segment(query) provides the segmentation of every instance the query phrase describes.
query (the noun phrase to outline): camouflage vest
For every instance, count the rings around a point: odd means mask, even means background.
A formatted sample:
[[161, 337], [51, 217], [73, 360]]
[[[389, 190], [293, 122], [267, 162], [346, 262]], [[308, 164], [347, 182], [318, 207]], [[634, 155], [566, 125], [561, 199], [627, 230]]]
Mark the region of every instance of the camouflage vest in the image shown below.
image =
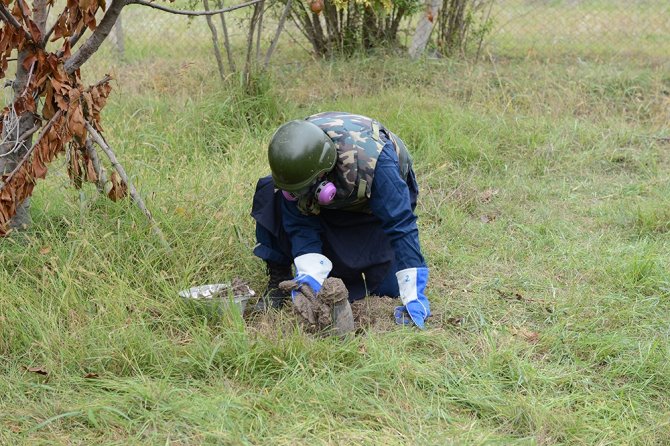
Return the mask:
[[[401, 177], [406, 180], [412, 161], [410, 155], [401, 139], [383, 127], [379, 122], [364, 116], [342, 112], [324, 112], [310, 116], [306, 120], [320, 127], [333, 141], [337, 148], [337, 160], [334, 168], [328, 175], [328, 180], [334, 183], [337, 189], [337, 193], [333, 202], [322, 207], [329, 209], [339, 209], [353, 211], [369, 212], [367, 202], [370, 197], [377, 159], [387, 140], [391, 140], [398, 156]], [[300, 205], [302, 212], [318, 214], [320, 205], [312, 203], [307, 209]]]

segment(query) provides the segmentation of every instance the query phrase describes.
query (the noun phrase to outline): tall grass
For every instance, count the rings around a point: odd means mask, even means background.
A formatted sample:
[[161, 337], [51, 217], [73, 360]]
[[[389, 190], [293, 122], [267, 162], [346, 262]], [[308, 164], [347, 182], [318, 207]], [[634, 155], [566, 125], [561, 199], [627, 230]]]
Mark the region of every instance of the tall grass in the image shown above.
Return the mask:
[[[87, 186], [80, 192], [70, 188], [60, 160], [33, 196], [33, 228], [2, 241], [0, 255], [0, 444], [665, 444], [670, 439], [668, 322], [669, 303], [667, 183], [668, 90], [667, 67], [591, 64], [550, 66], [530, 60], [489, 62], [474, 66], [452, 62], [414, 62], [392, 57], [286, 65], [259, 79], [257, 96], [244, 95], [236, 78], [218, 82], [212, 63], [194, 63], [178, 68], [165, 62], [121, 68], [103, 123], [108, 137], [175, 249], [171, 255], [163, 250], [140, 212], [129, 202], [112, 203]], [[204, 314], [182, 305], [175, 292], [191, 285], [244, 278], [260, 293], [265, 281], [262, 262], [253, 257], [254, 231], [249, 212], [256, 179], [267, 173], [265, 146], [275, 126], [286, 120], [331, 108], [375, 116], [405, 139], [413, 154], [421, 188], [418, 212], [424, 252], [431, 269], [430, 295], [435, 315], [427, 332], [404, 329], [368, 333], [343, 341], [313, 338], [301, 332], [287, 313], [276, 316], [277, 326], [257, 326], [233, 314]]]

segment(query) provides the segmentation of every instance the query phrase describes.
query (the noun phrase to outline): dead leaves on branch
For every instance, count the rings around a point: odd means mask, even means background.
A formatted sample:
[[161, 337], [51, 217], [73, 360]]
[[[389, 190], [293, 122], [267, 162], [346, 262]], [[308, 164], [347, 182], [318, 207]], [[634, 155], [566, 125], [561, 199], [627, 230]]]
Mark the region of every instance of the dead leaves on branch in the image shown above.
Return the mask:
[[[0, 177], [0, 236], [7, 234], [9, 221], [15, 214], [18, 206], [32, 194], [36, 180], [45, 178], [49, 163], [62, 152], [68, 151], [68, 172], [75, 186], [80, 187], [84, 181], [96, 182], [97, 178], [93, 164], [86, 151], [85, 144], [88, 133], [85, 122], [90, 122], [96, 130], [101, 131], [100, 114], [110, 93], [109, 76], [90, 88], [84, 88], [78, 70], [69, 76], [64, 69], [65, 62], [71, 57], [69, 37], [82, 32], [86, 28], [94, 30], [97, 25], [95, 15], [98, 10], [107, 8], [104, 0], [68, 0], [53, 26], [51, 40], [64, 39], [61, 48], [55, 52], [47, 52], [44, 48], [44, 36], [32, 18], [30, 7], [22, 0], [2, 1], [3, 14], [0, 32], [0, 79], [5, 76], [9, 59], [12, 55], [21, 53], [19, 61], [28, 74], [27, 84], [11, 106], [5, 107], [2, 113], [2, 118], [31, 115], [42, 131], [13, 171]], [[125, 196], [125, 185], [120, 178], [116, 178], [116, 183], [112, 184], [113, 200]], [[26, 140], [15, 142], [27, 148], [33, 138], [29, 135]], [[48, 0], [48, 5], [53, 6], [53, 0]]]
[[111, 188], [107, 194], [110, 199], [115, 202], [127, 196], [128, 190], [126, 183], [123, 181], [116, 171], [113, 171], [110, 177], [111, 184]]
[[[2, 177], [0, 196], [0, 236], [7, 233], [9, 220], [15, 215], [17, 207], [32, 193], [36, 180], [45, 178], [48, 169], [47, 165], [59, 154], [69, 148], [68, 172], [75, 186], [80, 188], [84, 181], [94, 182], [98, 179], [85, 147], [87, 132], [85, 124], [87, 119], [100, 129], [99, 115], [111, 90], [108, 79], [105, 82], [85, 90], [74, 82], [60, 85], [58, 94], [52, 84], [50, 98], [45, 98], [44, 109], [55, 110], [53, 115], [32, 147], [28, 158], [9, 174]], [[125, 195], [119, 192], [114, 195], [117, 199]], [[121, 190], [121, 184], [116, 184], [116, 191]], [[71, 77], [79, 83], [77, 76]], [[122, 183], [119, 178], [117, 183]]]
[[66, 6], [59, 16], [54, 27], [53, 36], [50, 41], [55, 41], [61, 38], [70, 36], [81, 33], [84, 27], [88, 27], [91, 31], [95, 29], [97, 25], [95, 15], [98, 9], [106, 10], [106, 4], [104, 0], [100, 1], [96, 0], [82, 0], [78, 1], [72, 0], [68, 0]]

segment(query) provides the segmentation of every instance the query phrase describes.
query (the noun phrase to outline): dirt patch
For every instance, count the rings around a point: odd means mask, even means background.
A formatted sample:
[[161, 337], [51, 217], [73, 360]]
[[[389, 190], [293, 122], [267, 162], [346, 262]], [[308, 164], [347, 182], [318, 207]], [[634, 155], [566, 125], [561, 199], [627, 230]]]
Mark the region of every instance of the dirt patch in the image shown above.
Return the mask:
[[[394, 321], [393, 312], [395, 307], [401, 304], [400, 300], [387, 297], [370, 296], [351, 304], [354, 320], [355, 331], [359, 334], [367, 332], [387, 332], [398, 328]], [[250, 331], [267, 336], [276, 337], [293, 332], [297, 326], [304, 330], [302, 318], [293, 311], [292, 304], [287, 303], [281, 311], [271, 311], [267, 313], [257, 313], [245, 315], [245, 320]]]
[[357, 332], [367, 331], [378, 332], [386, 332], [397, 328], [394, 318], [394, 310], [396, 306], [401, 305], [401, 300], [387, 297], [369, 296], [351, 304], [355, 325]]

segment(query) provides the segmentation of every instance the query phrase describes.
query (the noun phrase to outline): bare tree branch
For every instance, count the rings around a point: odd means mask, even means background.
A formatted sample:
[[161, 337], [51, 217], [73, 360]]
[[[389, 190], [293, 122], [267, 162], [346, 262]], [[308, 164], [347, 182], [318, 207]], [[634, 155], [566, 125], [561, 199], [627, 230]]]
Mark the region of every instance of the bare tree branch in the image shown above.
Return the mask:
[[[41, 130], [37, 138], [37, 139], [27, 151], [17, 165], [8, 175], [4, 180], [4, 182], [0, 182], [0, 192], [21, 167], [30, 157], [31, 154], [40, 141], [49, 130], [56, 120], [57, 121], [63, 113], [63, 110], [58, 110]], [[87, 92], [107, 82], [111, 79], [111, 76], [106, 75], [99, 81], [86, 89]], [[21, 138], [29, 138], [34, 132], [35, 128], [40, 128], [36, 126], [21, 135]]]
[[264, 0], [253, 0], [237, 5], [221, 9], [206, 11], [188, 11], [169, 8], [144, 0], [129, 0], [127, 4], [138, 4], [174, 14], [193, 16], [200, 16], [213, 15], [231, 11], [253, 5], [261, 2]]
[[[232, 53], [225, 17], [224, 12], [219, 14], [223, 31], [224, 41], [224, 46], [225, 48], [231, 72], [236, 72], [236, 67]], [[216, 0], [217, 6], [221, 9], [223, 5], [223, 0]]]
[[259, 4], [260, 10], [260, 14], [257, 21], [257, 26], [256, 49], [256, 55], [255, 57], [257, 62], [260, 62], [260, 55], [261, 37], [263, 24], [263, 20], [265, 9], [264, 10], [265, 0], [264, 0]]
[[56, 20], [49, 29], [44, 36], [42, 40], [42, 44], [41, 45], [42, 47], [46, 47], [46, 45], [57, 24], [58, 24], [58, 20]]
[[271, 44], [265, 56], [263, 68], [266, 69], [268, 66], [271, 57], [274, 51], [279, 40], [280, 35], [284, 27], [284, 24], [291, 7], [292, 0], [287, 0], [287, 2], [280, 18], [278, 24], [275, 34], [271, 42]]
[[247, 39], [247, 47], [246, 60], [243, 75], [244, 82], [247, 89], [250, 85], [251, 76], [250, 76], [252, 61], [252, 56], [254, 33], [258, 18], [262, 7], [262, 3], [254, 5], [254, 9], [250, 21], [250, 25], [248, 34]]
[[78, 33], [72, 35], [69, 40], [70, 46], [72, 48], [73, 48], [75, 44], [79, 41], [84, 34], [85, 32], [88, 28], [87, 27], [83, 27]]
[[107, 180], [105, 170], [98, 155], [98, 154], [93, 145], [93, 142], [90, 136], [86, 139], [85, 146], [86, 152], [91, 160], [97, 177], [96, 186], [100, 193], [104, 193], [105, 187]]
[[[80, 39], [88, 28], [86, 27], [82, 27], [82, 28], [79, 32], [74, 34], [69, 37], [69, 45], [72, 49], [75, 45]], [[59, 58], [63, 55], [63, 50], [62, 48], [56, 53]], [[46, 42], [45, 40], [45, 44], [46, 46]]]
[[64, 68], [67, 73], [71, 74], [79, 68], [95, 53], [111, 31], [122, 9], [129, 3], [128, 0], [113, 0], [111, 5], [96, 28], [91, 35], [73, 55], [65, 63]]
[[48, 16], [50, 10], [46, 0], [33, 0], [33, 20], [42, 34], [46, 28], [46, 24]]
[[29, 158], [35, 148], [57, 119], [59, 119], [62, 114], [62, 110], [59, 110], [42, 129], [36, 141], [32, 145], [26, 152], [21, 160], [17, 163], [16, 167], [12, 170], [0, 185], [0, 191], [2, 191], [6, 185], [10, 182], [13, 177], [20, 169], [23, 165]]
[[[206, 20], [211, 32], [214, 52], [220, 76], [222, 80], [225, 79], [225, 72], [223, 64], [221, 52], [218, 43], [218, 36], [216, 28], [214, 25], [211, 15], [207, 15]], [[209, 0], [203, 0], [203, 6], [207, 12], [209, 10]]]
[[146, 206], [142, 198], [129, 178], [123, 167], [118, 161], [114, 153], [111, 148], [104, 139], [90, 123], [86, 121], [86, 127], [91, 137], [102, 149], [108, 157], [113, 166], [127, 186], [132, 199], [142, 211], [149, 221], [153, 231], [159, 238], [163, 246], [170, 252], [171, 248], [157, 223], [154, 219], [151, 213]]

